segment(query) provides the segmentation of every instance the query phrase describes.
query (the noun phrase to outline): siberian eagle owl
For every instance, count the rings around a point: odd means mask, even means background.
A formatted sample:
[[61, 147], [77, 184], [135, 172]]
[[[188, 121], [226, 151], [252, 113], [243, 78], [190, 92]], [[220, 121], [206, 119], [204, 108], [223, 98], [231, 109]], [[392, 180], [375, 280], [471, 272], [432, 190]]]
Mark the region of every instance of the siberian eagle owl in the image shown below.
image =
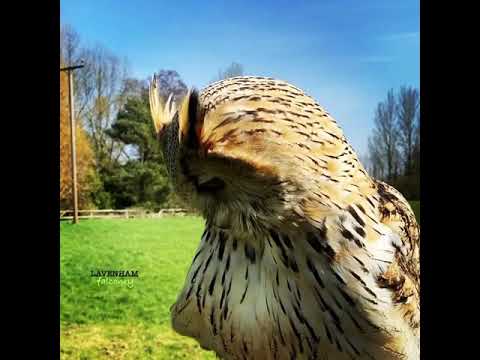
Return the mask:
[[203, 215], [206, 225], [183, 288], [171, 310], [173, 329], [179, 333], [196, 339], [203, 348], [212, 350], [223, 359], [419, 359], [420, 325], [420, 301], [419, 228], [411, 208], [402, 195], [392, 187], [369, 176], [333, 118], [308, 95], [286, 82], [264, 77], [235, 77], [212, 84], [200, 92], [193, 90], [177, 105], [170, 96], [167, 101], [161, 98], [155, 77], [150, 86], [150, 106], [158, 139], [161, 143], [171, 182], [177, 194]]

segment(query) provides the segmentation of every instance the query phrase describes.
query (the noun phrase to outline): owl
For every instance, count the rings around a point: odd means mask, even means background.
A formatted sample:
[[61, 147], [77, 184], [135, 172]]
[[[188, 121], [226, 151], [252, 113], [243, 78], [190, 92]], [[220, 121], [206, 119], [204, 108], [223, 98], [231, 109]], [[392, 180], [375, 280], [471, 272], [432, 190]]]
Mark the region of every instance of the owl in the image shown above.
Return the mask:
[[169, 97], [166, 101], [160, 97], [156, 78], [150, 84], [150, 105], [156, 133], [161, 144], [171, 183], [177, 194], [202, 215], [206, 225], [183, 287], [171, 309], [172, 327], [179, 334], [196, 339], [202, 348], [214, 351], [222, 359], [420, 359], [420, 298], [419, 229], [410, 205], [395, 188], [369, 176], [335, 120], [311, 97], [289, 83], [271, 78], [243, 76], [215, 82], [201, 91], [192, 90], [177, 104]]

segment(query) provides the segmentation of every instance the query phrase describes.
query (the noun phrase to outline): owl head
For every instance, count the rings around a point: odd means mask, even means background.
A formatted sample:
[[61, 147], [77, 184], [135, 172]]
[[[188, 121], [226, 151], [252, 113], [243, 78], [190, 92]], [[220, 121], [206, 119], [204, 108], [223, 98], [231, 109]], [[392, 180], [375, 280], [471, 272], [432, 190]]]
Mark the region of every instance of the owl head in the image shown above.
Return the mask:
[[340, 129], [332, 119], [309, 97], [296, 88], [285, 83], [266, 78], [237, 77], [212, 84], [199, 94], [196, 90], [190, 90], [180, 104], [176, 105], [171, 96], [165, 101], [160, 98], [155, 77], [150, 86], [150, 104], [156, 132], [163, 146], [164, 156], [174, 189], [188, 204], [196, 208], [209, 220], [219, 227], [236, 225], [248, 233], [266, 222], [270, 225], [291, 220], [292, 216], [301, 219], [309, 201], [313, 201], [312, 196], [321, 196], [325, 202], [338, 193], [339, 183], [345, 184], [357, 175], [358, 161], [346, 142]]

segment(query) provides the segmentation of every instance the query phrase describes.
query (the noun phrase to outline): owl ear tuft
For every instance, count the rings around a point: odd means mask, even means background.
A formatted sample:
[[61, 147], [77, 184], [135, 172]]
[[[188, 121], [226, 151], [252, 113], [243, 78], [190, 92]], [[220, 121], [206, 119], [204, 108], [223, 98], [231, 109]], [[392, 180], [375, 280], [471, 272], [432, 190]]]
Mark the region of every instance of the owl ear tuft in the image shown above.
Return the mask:
[[194, 149], [198, 148], [199, 144], [199, 138], [202, 130], [204, 114], [199, 101], [199, 95], [197, 89], [191, 89], [184, 98], [179, 113], [179, 124], [180, 130], [179, 134], [180, 138], [180, 142], [189, 148]]
[[157, 136], [161, 135], [166, 125], [171, 122], [175, 114], [175, 104], [173, 100], [173, 94], [169, 95], [167, 100], [165, 101], [163, 97], [160, 96], [159, 89], [158, 79], [155, 73], [150, 83], [149, 90], [149, 98], [151, 114]]

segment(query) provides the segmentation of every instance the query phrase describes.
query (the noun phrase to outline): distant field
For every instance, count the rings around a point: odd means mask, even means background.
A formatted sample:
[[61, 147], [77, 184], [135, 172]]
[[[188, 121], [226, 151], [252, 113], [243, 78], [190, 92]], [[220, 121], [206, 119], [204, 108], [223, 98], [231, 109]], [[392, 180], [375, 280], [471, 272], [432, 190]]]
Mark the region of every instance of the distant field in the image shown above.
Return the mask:
[[[203, 220], [194, 216], [157, 219], [137, 219], [85, 220], [76, 225], [65, 222], [60, 223], [61, 238], [61, 359], [215, 359], [213, 353], [202, 350], [193, 340], [178, 335], [170, 329], [169, 309], [182, 285], [199, 241], [203, 226]], [[121, 269], [138, 271], [139, 277], [133, 280], [133, 288], [118, 284], [98, 285], [97, 278], [91, 277], [91, 269]], [[412, 207], [419, 217], [419, 202], [413, 202]]]

